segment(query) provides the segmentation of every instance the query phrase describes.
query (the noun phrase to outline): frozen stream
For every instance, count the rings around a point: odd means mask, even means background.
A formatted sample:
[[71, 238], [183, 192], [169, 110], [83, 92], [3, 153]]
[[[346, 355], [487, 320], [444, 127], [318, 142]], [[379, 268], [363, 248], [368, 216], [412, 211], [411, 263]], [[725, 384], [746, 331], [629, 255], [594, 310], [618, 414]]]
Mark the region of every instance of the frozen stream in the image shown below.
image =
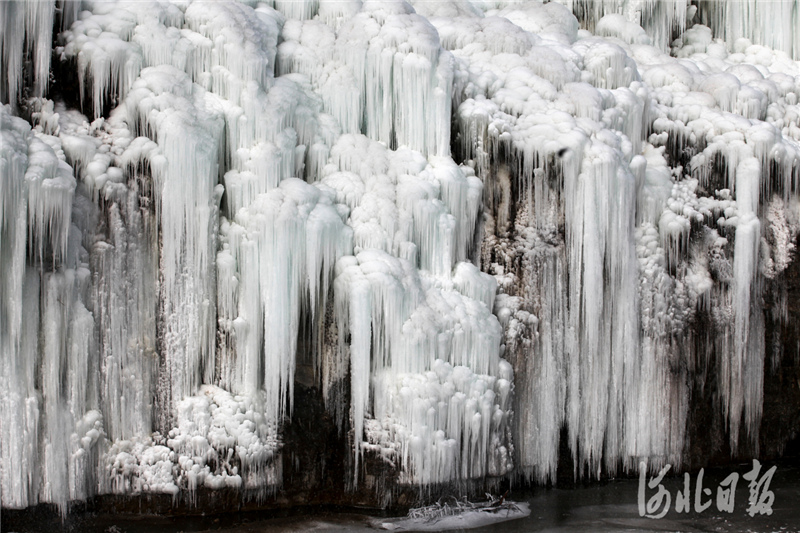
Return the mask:
[[[515, 533], [530, 532], [577, 532], [584, 531], [607, 532], [655, 531], [708, 532], [797, 532], [800, 525], [800, 467], [795, 464], [778, 464], [769, 489], [773, 492], [772, 514], [750, 517], [747, 511], [749, 495], [747, 483], [741, 477], [750, 470], [751, 465], [742, 464], [723, 469], [710, 469], [705, 472], [703, 485], [714, 490], [709, 507], [700, 514], [694, 511], [678, 514], [675, 510], [675, 493], [683, 488], [683, 476], [666, 478], [662, 484], [672, 495], [671, 511], [661, 519], [640, 518], [638, 507], [639, 480], [629, 479], [587, 485], [569, 489], [539, 489], [513, 492], [508, 498], [530, 504], [531, 514], [527, 517], [472, 529], [468, 531]], [[160, 518], [139, 516], [128, 518], [105, 515], [70, 515], [64, 525], [63, 531], [94, 533], [177, 533], [181, 532], [274, 533], [285, 531], [377, 531], [375, 525], [390, 517], [377, 511], [311, 507], [283, 513], [275, 512], [269, 514], [243, 513], [204, 517]], [[30, 513], [4, 516], [4, 531], [34, 532], [59, 530], [60, 519], [55, 515], [43, 520], [42, 513]], [[725, 477], [733, 473], [740, 473], [732, 513], [720, 512], [715, 506], [716, 489]], [[697, 473], [690, 475], [693, 501]], [[646, 494], [648, 499], [656, 492], [648, 490]], [[769, 462], [764, 468], [774, 466]]]

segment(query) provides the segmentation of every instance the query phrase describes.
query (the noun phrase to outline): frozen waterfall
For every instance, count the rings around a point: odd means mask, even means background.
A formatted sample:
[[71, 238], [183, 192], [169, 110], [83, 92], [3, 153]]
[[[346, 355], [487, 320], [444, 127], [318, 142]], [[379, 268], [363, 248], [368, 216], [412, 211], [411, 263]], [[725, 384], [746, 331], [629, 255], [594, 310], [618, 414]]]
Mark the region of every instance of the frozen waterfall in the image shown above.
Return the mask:
[[196, 490], [225, 488], [262, 501], [283, 486], [283, 431], [296, 414], [296, 385], [306, 369], [339, 433], [349, 473], [341, 488], [356, 491], [377, 462], [394, 472], [396, 485], [426, 487], [519, 475], [539, 483], [555, 478], [564, 437], [578, 478], [687, 463], [691, 412], [706, 387], [713, 388], [713, 417], [725, 433], [730, 454], [758, 452], [766, 372], [798, 350], [767, 334], [767, 324], [789, 325], [787, 278], [800, 226], [800, 13], [796, 0], [740, 2], [731, 0], [530, 0], [12, 0], [0, 3], [0, 504], [7, 509], [54, 502], [66, 514], [68, 502], [98, 495], [159, 493], [190, 499]]

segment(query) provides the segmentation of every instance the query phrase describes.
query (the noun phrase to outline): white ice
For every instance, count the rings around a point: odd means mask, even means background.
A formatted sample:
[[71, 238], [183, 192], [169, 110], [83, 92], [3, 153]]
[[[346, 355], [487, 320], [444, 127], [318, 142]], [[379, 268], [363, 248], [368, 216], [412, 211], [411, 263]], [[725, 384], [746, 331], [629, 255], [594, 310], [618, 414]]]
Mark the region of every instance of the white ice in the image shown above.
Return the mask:
[[[682, 464], [692, 383], [714, 359], [719, 415], [733, 451], [757, 443], [762, 411], [766, 312], [785, 322], [788, 316], [783, 280], [799, 229], [800, 92], [795, 2], [572, 1], [218, 1], [119, 1], [4, 2], [0, 10], [0, 132], [0, 458], [0, 502], [9, 509], [88, 498], [97, 493], [169, 493], [228, 487], [268, 492], [281, 486], [281, 429], [291, 418], [299, 355], [310, 361], [327, 406], [352, 447], [351, 487], [359, 482], [366, 453], [396, 467], [400, 483], [424, 485], [521, 472], [540, 481], [554, 478], [564, 427], [578, 475], [598, 476], [639, 465]], [[54, 24], [61, 21], [54, 58], [77, 75], [82, 111], [47, 100]], [[689, 333], [701, 317], [714, 336], [697, 340]], [[766, 280], [778, 288], [774, 309], [764, 310]], [[310, 329], [311, 343], [297, 342]]]

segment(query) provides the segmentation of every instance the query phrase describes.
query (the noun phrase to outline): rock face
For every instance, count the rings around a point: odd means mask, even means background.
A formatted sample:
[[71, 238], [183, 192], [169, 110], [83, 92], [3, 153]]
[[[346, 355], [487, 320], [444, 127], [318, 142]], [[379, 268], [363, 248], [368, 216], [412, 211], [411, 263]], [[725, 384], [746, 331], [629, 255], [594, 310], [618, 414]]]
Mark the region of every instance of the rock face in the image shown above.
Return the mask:
[[0, 130], [0, 272], [0, 502], [5, 510], [83, 501], [107, 509], [193, 512], [316, 504], [403, 506], [451, 492], [477, 492], [501, 486], [513, 477], [540, 484], [637, 473], [639, 467], [689, 469], [752, 457], [775, 458], [796, 444], [800, 420], [800, 275], [795, 248], [800, 225], [800, 68], [794, 14], [769, 35], [735, 3], [601, 2], [333, 1], [55, 1], [6, 1], [0, 7]]

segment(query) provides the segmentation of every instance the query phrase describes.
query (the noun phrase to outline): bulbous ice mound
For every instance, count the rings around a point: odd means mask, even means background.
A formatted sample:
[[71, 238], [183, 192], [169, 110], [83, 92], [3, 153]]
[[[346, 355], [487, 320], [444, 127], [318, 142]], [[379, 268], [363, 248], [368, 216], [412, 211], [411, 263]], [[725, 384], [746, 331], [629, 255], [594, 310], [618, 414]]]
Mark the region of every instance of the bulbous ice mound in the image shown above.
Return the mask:
[[[295, 384], [312, 384], [339, 431], [349, 473], [343, 487], [362, 487], [377, 463], [394, 472], [393, 484], [425, 486], [494, 478], [518, 471], [540, 482], [555, 477], [563, 429], [579, 476], [686, 461], [694, 391], [717, 390], [712, 418], [734, 452], [756, 449], [763, 412], [767, 323], [778, 329], [791, 321], [786, 279], [800, 226], [798, 179], [800, 152], [800, 68], [792, 2], [759, 2], [750, 21], [741, 2], [671, 2], [339, 1], [88, 1], [81, 3], [3, 1], [0, 6], [0, 171], [0, 458], [0, 503], [8, 509], [85, 499], [97, 494], [166, 493], [192, 501], [197, 490], [225, 488], [260, 498], [282, 486], [283, 431], [296, 419]], [[52, 55], [73, 78], [51, 83], [59, 92], [75, 90], [85, 112], [45, 99]], [[763, 20], [780, 21], [766, 33]]]

